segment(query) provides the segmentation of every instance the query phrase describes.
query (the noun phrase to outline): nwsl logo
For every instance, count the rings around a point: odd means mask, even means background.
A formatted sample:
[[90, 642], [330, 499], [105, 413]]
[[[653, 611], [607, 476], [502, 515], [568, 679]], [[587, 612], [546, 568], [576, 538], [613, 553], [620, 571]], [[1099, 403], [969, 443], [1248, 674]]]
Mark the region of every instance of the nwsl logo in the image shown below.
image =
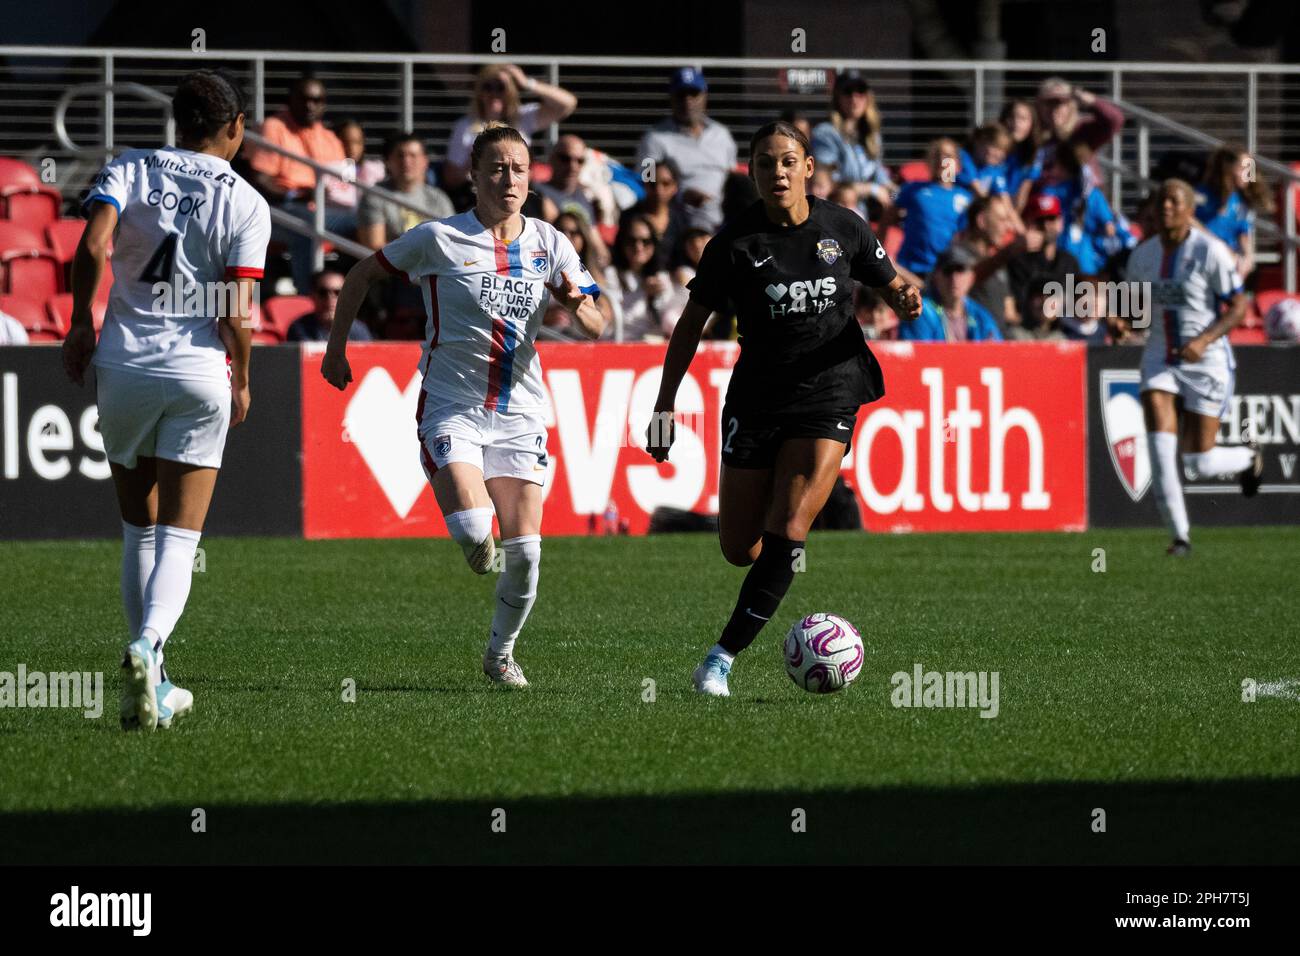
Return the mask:
[[1117, 476], [1133, 502], [1141, 500], [1151, 482], [1151, 471], [1145, 439], [1146, 431], [1139, 395], [1140, 373], [1136, 370], [1103, 370], [1100, 374], [1100, 400], [1102, 404], [1102, 420], [1108, 451]]

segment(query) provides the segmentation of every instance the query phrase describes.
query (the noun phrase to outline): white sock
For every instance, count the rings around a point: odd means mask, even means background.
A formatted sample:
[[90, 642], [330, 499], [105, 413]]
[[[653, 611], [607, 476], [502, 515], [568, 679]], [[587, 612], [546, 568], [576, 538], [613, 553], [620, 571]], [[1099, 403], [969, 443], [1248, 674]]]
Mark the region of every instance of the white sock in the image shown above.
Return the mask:
[[475, 551], [492, 533], [492, 521], [494, 512], [491, 507], [469, 509], [446, 515], [445, 522], [452, 538], [458, 542], [468, 560]]
[[1178, 468], [1177, 435], [1165, 432], [1147, 432], [1147, 440], [1156, 501], [1161, 517], [1175, 540], [1189, 540], [1189, 526]]
[[191, 587], [193, 563], [201, 532], [167, 525], [156, 525], [156, 564], [144, 592], [144, 612], [140, 635], [149, 637], [159, 650], [170, 636], [184, 609]]
[[1222, 478], [1237, 476], [1253, 464], [1255, 452], [1251, 449], [1243, 446], [1217, 446], [1209, 451], [1197, 453], [1184, 453], [1182, 459], [1185, 467], [1192, 477]]
[[133, 639], [139, 635], [143, 619], [143, 597], [145, 587], [153, 571], [155, 560], [155, 525], [141, 527], [123, 521], [123, 554], [121, 570], [120, 590], [129, 633]]
[[715, 644], [710, 650], [706, 656], [716, 656], [720, 658], [729, 665], [733, 662], [735, 656], [724, 648], [719, 644]]
[[496, 589], [496, 606], [493, 617], [489, 648], [494, 655], [509, 656], [535, 600], [539, 573], [541, 536], [533, 534], [503, 540], [504, 568]]

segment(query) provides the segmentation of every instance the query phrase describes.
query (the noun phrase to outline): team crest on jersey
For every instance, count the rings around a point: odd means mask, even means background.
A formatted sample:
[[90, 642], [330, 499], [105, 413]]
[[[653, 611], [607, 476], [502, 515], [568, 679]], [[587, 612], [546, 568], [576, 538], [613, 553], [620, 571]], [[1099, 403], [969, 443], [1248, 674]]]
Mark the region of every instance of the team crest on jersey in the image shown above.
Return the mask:
[[538, 249], [530, 252], [530, 258], [533, 269], [540, 272], [546, 271], [548, 263], [548, 253], [544, 250]]
[[1139, 397], [1140, 373], [1136, 370], [1109, 369], [1100, 371], [1100, 398], [1102, 405], [1102, 418], [1108, 451], [1117, 476], [1128, 495], [1135, 502], [1141, 499], [1149, 486], [1152, 477], [1145, 436], [1146, 430]]
[[823, 239], [818, 241], [816, 252], [817, 257], [828, 265], [833, 265], [838, 259], [842, 252], [840, 245], [835, 239]]
[[450, 454], [451, 448], [450, 435], [442, 435], [436, 437], [434, 441], [434, 453], [437, 457], [445, 459]]

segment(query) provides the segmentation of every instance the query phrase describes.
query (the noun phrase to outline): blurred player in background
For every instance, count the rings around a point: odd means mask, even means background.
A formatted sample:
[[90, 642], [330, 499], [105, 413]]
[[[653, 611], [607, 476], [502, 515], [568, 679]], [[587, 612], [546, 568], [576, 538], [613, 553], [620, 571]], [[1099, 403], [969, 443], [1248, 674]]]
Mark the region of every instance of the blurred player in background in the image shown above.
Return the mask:
[[495, 555], [492, 527], [493, 510], [499, 522], [505, 556], [483, 669], [492, 682], [519, 688], [528, 685], [512, 651], [535, 599], [539, 572], [542, 490], [548, 471], [544, 411], [547, 401], [534, 342], [548, 305], [547, 291], [574, 316], [574, 325], [593, 340], [603, 331], [604, 319], [595, 301], [600, 289], [581, 263], [571, 242], [547, 222], [522, 216], [519, 211], [528, 194], [529, 154], [525, 139], [512, 127], [495, 125], [475, 138], [469, 171], [477, 199], [472, 211], [417, 225], [348, 272], [321, 368], [324, 378], [342, 391], [353, 378], [345, 355], [348, 331], [371, 284], [388, 272], [405, 276], [422, 288], [428, 321], [420, 368], [424, 380], [417, 412], [421, 462], [453, 538], [460, 544], [472, 570], [482, 575], [492, 568]]
[[1244, 318], [1247, 303], [1232, 251], [1209, 232], [1193, 226], [1197, 198], [1192, 186], [1181, 179], [1168, 179], [1158, 192], [1160, 231], [1133, 250], [1127, 265], [1127, 280], [1151, 283], [1149, 335], [1141, 361], [1141, 393], [1156, 503], [1173, 540], [1166, 554], [1183, 557], [1190, 554], [1189, 525], [1178, 468], [1180, 424], [1182, 440], [1182, 465], [1191, 477], [1230, 477], [1239, 480], [1245, 496], [1254, 496], [1260, 485], [1263, 461], [1254, 440], [1249, 447], [1217, 446], [1219, 425], [1233, 395], [1235, 360], [1227, 336]]
[[[191, 584], [192, 566], [220, 466], [228, 428], [243, 421], [249, 411], [250, 316], [256, 281], [262, 277], [271, 226], [267, 202], [230, 168], [244, 138], [244, 97], [224, 74], [205, 70], [188, 75], [179, 83], [171, 104], [182, 146], [127, 151], [106, 166], [93, 183], [85, 204], [89, 219], [73, 262], [74, 316], [62, 350], [67, 375], [80, 386], [92, 360], [96, 370], [99, 427], [119, 498], [124, 540], [121, 592], [131, 640], [124, 655], [121, 714], [124, 729], [166, 727], [193, 708], [193, 694], [170, 683], [163, 668], [163, 649], [185, 607]], [[97, 346], [91, 308], [111, 243], [115, 277], [103, 327]]]
[[647, 449], [657, 462], [666, 461], [673, 439], [672, 417], [677, 390], [692, 360], [708, 317], [734, 301], [739, 322], [741, 352], [730, 381], [722, 415], [722, 461], [719, 497], [719, 537], [724, 556], [732, 565], [751, 566], [722, 636], [693, 674], [696, 691], [711, 696], [729, 696], [728, 675], [736, 655], [750, 644], [779, 607], [803, 558], [808, 529], [827, 501], [848, 450], [859, 407], [884, 395], [883, 378], [853, 312], [853, 279], [877, 290], [902, 319], [915, 320], [923, 306], [919, 292], [900, 278], [867, 224], [854, 212], [806, 194], [815, 166], [805, 134], [786, 122], [761, 127], [750, 142], [750, 168], [761, 199], [709, 241], [690, 285], [691, 295], [669, 343]]

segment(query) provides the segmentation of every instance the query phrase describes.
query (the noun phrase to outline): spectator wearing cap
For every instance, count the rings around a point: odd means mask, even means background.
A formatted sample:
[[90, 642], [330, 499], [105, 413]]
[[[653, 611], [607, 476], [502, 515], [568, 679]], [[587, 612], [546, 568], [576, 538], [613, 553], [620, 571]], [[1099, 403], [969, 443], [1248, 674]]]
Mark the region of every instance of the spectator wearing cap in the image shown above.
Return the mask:
[[899, 340], [954, 342], [1000, 341], [1003, 337], [993, 316], [968, 296], [975, 282], [974, 268], [979, 258], [976, 252], [963, 244], [957, 242], [938, 256], [923, 298], [922, 313], [917, 319], [900, 321], [898, 336]]
[[552, 177], [548, 183], [537, 183], [534, 187], [538, 193], [554, 202], [559, 213], [571, 213], [580, 217], [588, 226], [594, 226], [603, 221], [596, 197], [581, 181], [582, 170], [589, 159], [587, 146], [584, 140], [574, 134], [566, 134], [559, 137], [550, 154], [550, 161], [553, 171]]
[[637, 168], [643, 172], [647, 167], [646, 160], [656, 163], [668, 157], [674, 161], [680, 174], [678, 201], [682, 206], [688, 226], [716, 231], [723, 222], [722, 200], [727, 177], [737, 163], [737, 146], [727, 127], [707, 117], [707, 82], [700, 71], [688, 67], [676, 70], [670, 77], [670, 95], [672, 115], [658, 123], [641, 138], [637, 154]]
[[[577, 107], [577, 97], [561, 87], [528, 77], [517, 65], [492, 63], [484, 66], [477, 76], [468, 111], [452, 128], [448, 142], [442, 182], [447, 191], [467, 209], [473, 205], [473, 196], [468, 187], [470, 158], [474, 139], [491, 123], [502, 123], [518, 130], [527, 144], [538, 131], [570, 116]], [[536, 96], [539, 101], [525, 104], [520, 101], [523, 92]]]
[[818, 165], [830, 169], [836, 182], [854, 187], [863, 215], [879, 220], [881, 211], [892, 203], [895, 187], [884, 164], [881, 137], [881, 119], [872, 90], [858, 70], [846, 70], [837, 74], [833, 85], [829, 117], [814, 128], [811, 139], [814, 159]]
[[[343, 170], [349, 164], [341, 141], [323, 122], [326, 103], [326, 89], [318, 79], [305, 75], [292, 84], [285, 111], [265, 120], [260, 133], [269, 143], [322, 164]], [[265, 148], [252, 147], [249, 162], [254, 187], [272, 204], [308, 223], [314, 222], [314, 192], [317, 176], [313, 168]], [[272, 230], [272, 240], [288, 246], [295, 285], [301, 294], [309, 294], [312, 287], [312, 237], [275, 225]], [[349, 237], [355, 233], [357, 209], [333, 201], [332, 195], [346, 201], [347, 192], [336, 192], [341, 187], [353, 188], [351, 183], [330, 177], [326, 184], [325, 230]]]
[[1043, 306], [1034, 304], [1033, 297], [1041, 295], [1048, 284], [1058, 282], [1064, 286], [1068, 275], [1081, 276], [1080, 264], [1074, 255], [1062, 247], [1060, 242], [1064, 229], [1064, 219], [1059, 199], [1052, 194], [1040, 193], [1032, 196], [1024, 213], [1027, 243], [1007, 261], [1007, 273], [1011, 292], [1021, 312], [1023, 334], [1012, 337], [1033, 337], [1036, 333], [1035, 325], [1043, 319]]
[[428, 158], [422, 141], [411, 132], [391, 138], [385, 145], [385, 163], [388, 175], [378, 185], [428, 210], [427, 216], [368, 192], [361, 203], [358, 213], [358, 240], [372, 250], [378, 250], [421, 222], [448, 217], [455, 213], [447, 193], [427, 183]]
[[893, 220], [902, 222], [903, 240], [896, 258], [897, 264], [923, 279], [928, 275], [941, 251], [947, 248], [958, 231], [965, 227], [967, 210], [972, 199], [971, 193], [956, 184], [961, 162], [959, 148], [953, 140], [945, 137], [934, 140], [927, 151], [927, 160], [931, 176], [929, 181], [908, 183], [898, 192], [893, 209]]

